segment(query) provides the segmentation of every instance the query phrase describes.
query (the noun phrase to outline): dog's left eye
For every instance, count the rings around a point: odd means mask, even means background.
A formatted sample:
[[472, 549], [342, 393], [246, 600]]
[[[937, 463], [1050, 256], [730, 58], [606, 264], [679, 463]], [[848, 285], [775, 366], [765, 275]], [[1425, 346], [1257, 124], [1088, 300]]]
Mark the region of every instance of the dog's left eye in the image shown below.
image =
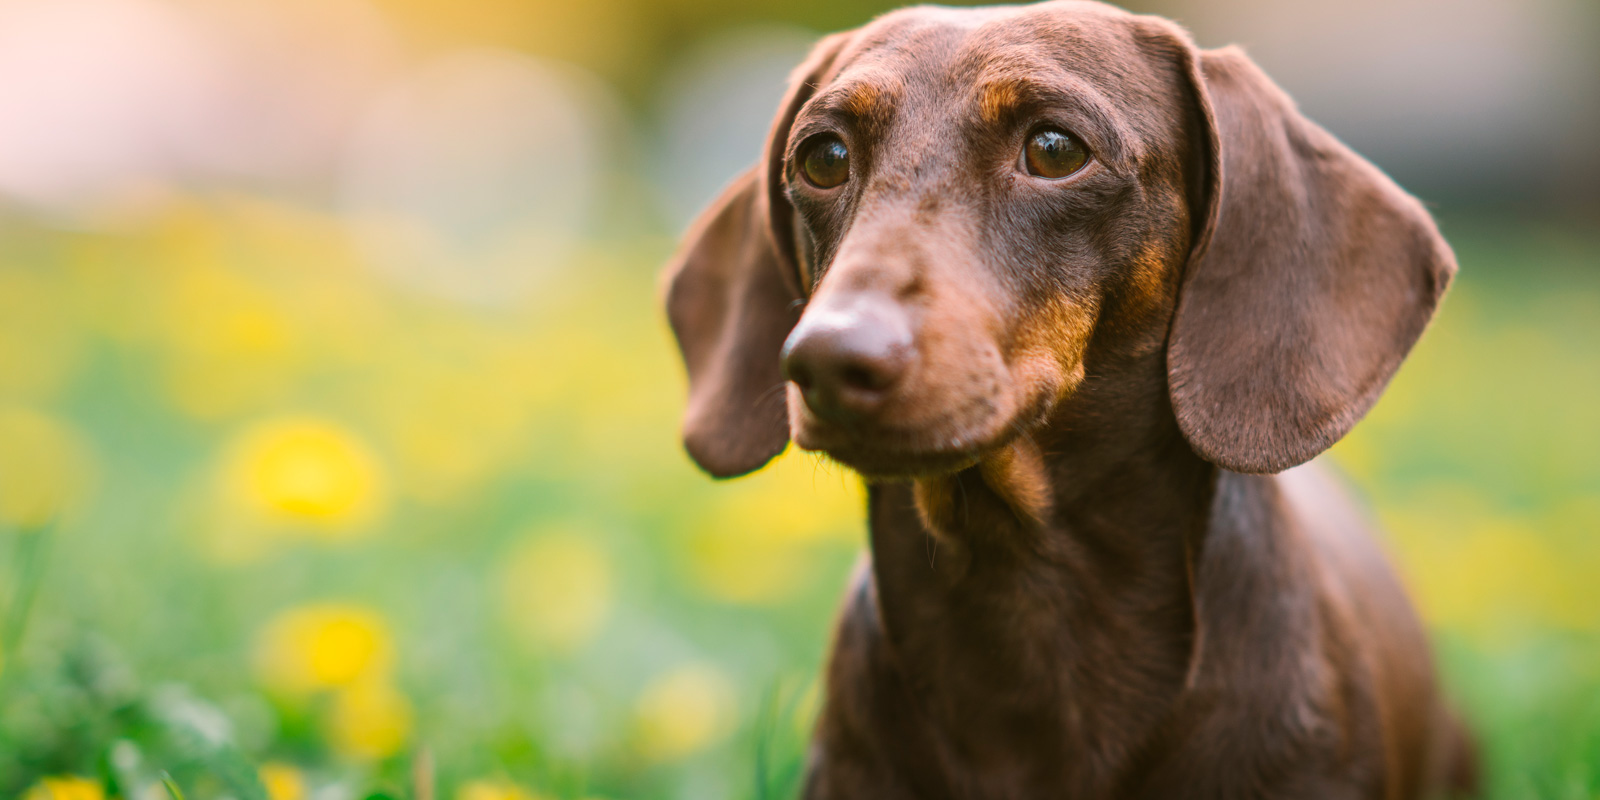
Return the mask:
[[1071, 134], [1057, 128], [1047, 127], [1036, 130], [1028, 137], [1024, 152], [1024, 161], [1029, 174], [1043, 178], [1056, 179], [1072, 175], [1084, 166], [1088, 160], [1089, 154], [1084, 144]]
[[848, 148], [840, 138], [832, 134], [822, 134], [803, 144], [801, 159], [801, 169], [809, 183], [823, 189], [832, 188], [845, 182], [849, 177], [850, 169]]

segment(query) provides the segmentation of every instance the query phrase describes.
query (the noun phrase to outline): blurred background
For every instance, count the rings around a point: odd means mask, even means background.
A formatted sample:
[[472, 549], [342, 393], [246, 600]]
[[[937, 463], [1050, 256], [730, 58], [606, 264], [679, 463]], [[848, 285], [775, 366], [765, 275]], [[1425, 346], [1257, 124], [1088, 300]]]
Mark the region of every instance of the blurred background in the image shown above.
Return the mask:
[[[716, 485], [693, 468], [676, 441], [684, 381], [655, 294], [655, 272], [692, 214], [757, 154], [786, 75], [820, 33], [859, 25], [890, 6], [879, 0], [0, 0], [0, 796], [83, 800], [181, 797], [289, 800], [433, 796], [463, 800], [783, 797], [793, 792], [834, 606], [864, 534], [855, 479], [796, 452], [754, 477]], [[1350, 0], [1346, 3], [1154, 0], [1130, 7], [1180, 19], [1207, 47], [1239, 42], [1318, 120], [1431, 204], [1459, 255], [1462, 273], [1441, 315], [1376, 410], [1331, 456], [1367, 493], [1436, 639], [1447, 683], [1483, 736], [1494, 798], [1600, 797], [1600, 36], [1600, 5], [1590, 0]]]

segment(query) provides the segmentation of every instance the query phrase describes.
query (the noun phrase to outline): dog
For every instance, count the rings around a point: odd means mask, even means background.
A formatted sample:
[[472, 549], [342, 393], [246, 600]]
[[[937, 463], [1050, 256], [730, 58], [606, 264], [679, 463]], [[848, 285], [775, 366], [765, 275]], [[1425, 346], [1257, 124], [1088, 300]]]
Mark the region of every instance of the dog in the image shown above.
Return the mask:
[[1424, 631], [1357, 509], [1311, 461], [1364, 416], [1425, 328], [1457, 270], [1452, 252], [1419, 202], [1313, 122], [1239, 49], [1200, 50], [1177, 24], [1090, 1], [1060, 0], [1035, 5], [968, 9], [910, 7], [823, 39], [793, 74], [759, 165], [739, 177], [694, 224], [664, 274], [666, 308], [690, 379], [683, 439], [692, 459], [717, 478], [752, 472], [793, 443], [855, 469], [867, 481], [870, 548], [840, 614], [802, 793], [809, 800], [929, 798], [1418, 798], [1473, 794], [1477, 776], [1471, 738], [1439, 695]]

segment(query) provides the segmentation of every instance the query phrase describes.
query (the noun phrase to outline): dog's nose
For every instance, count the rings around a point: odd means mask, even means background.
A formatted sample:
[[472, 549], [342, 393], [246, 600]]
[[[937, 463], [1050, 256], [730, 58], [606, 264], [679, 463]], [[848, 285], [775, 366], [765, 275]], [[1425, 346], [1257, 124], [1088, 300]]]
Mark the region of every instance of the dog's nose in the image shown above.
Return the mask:
[[850, 423], [878, 411], [908, 368], [914, 354], [911, 326], [903, 309], [886, 296], [860, 295], [835, 303], [827, 303], [810, 309], [784, 344], [782, 366], [785, 377], [799, 386], [807, 406], [819, 417], [834, 423]]

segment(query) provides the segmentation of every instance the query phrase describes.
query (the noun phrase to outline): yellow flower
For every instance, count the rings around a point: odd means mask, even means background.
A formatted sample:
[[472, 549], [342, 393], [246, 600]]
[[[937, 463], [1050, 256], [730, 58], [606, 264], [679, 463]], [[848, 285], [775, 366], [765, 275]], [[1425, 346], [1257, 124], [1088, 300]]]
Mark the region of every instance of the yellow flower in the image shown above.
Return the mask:
[[658, 677], [647, 686], [638, 701], [635, 723], [639, 750], [648, 760], [665, 761], [677, 759], [697, 751], [719, 739], [728, 732], [734, 717], [733, 691], [727, 678], [714, 668], [707, 665], [687, 665]]
[[18, 408], [0, 408], [0, 527], [11, 526], [28, 529], [45, 525], [70, 508], [83, 494], [88, 482], [89, 466], [88, 454], [80, 439], [61, 421], [36, 411]]
[[502, 779], [480, 779], [467, 782], [458, 789], [455, 796], [456, 800], [546, 800], [546, 796], [526, 789], [512, 782]]
[[554, 351], [523, 338], [465, 323], [430, 320], [425, 332], [415, 332], [410, 357], [376, 364], [369, 381], [357, 389], [371, 425], [380, 433], [395, 457], [397, 490], [432, 506], [460, 502], [528, 452], [527, 436], [541, 422], [555, 417], [541, 411], [536, 394], [552, 390], [543, 383], [569, 383], [548, 380], [554, 368], [545, 356], [529, 360], [528, 353]]
[[76, 299], [55, 268], [18, 269], [0, 264], [0, 397], [40, 400], [53, 395], [69, 382], [82, 361], [83, 325], [74, 307]]
[[224, 474], [226, 491], [242, 505], [268, 518], [304, 523], [325, 537], [335, 538], [355, 532], [377, 515], [384, 498], [384, 482], [380, 463], [362, 441], [330, 422], [309, 418], [285, 418], [260, 423], [242, 434], [229, 453]]
[[297, 330], [284, 298], [274, 296], [264, 282], [251, 280], [245, 273], [229, 264], [228, 255], [218, 252], [215, 237], [207, 232], [191, 231], [176, 235], [158, 256], [170, 265], [151, 320], [160, 339], [163, 377], [175, 405], [189, 416], [212, 419], [238, 413], [284, 393], [293, 383], [304, 345], [296, 341]]
[[1560, 537], [1560, 516], [1537, 520], [1507, 515], [1490, 506], [1466, 486], [1443, 485], [1419, 494], [1403, 506], [1385, 509], [1382, 516], [1398, 553], [1400, 566], [1427, 621], [1470, 635], [1490, 647], [1507, 645], [1532, 630], [1555, 627], [1581, 631], [1596, 630], [1594, 610], [1600, 591], [1590, 579], [1579, 543]]
[[279, 762], [267, 762], [259, 767], [258, 774], [270, 800], [303, 800], [308, 796], [304, 778], [300, 770], [293, 766]]
[[588, 641], [599, 629], [608, 615], [612, 600], [612, 566], [605, 552], [593, 543], [593, 536], [577, 531], [568, 531], [530, 537], [515, 547], [499, 575], [500, 597], [504, 614], [511, 625], [530, 645], [570, 652]]
[[412, 724], [411, 707], [405, 696], [384, 680], [375, 678], [363, 680], [342, 688], [336, 693], [330, 715], [327, 720], [329, 737], [337, 751], [348, 757], [365, 760], [374, 760], [388, 757], [399, 751], [410, 735]]
[[23, 796], [24, 800], [104, 800], [105, 795], [100, 783], [81, 777], [68, 775], [43, 778], [37, 783]]
[[266, 626], [259, 637], [256, 661], [258, 670], [267, 685], [280, 691], [301, 694], [316, 690], [348, 686], [369, 678], [386, 676], [393, 659], [392, 637], [380, 616], [369, 610], [355, 606], [335, 604], [318, 604], [292, 609], [279, 615]]
[[813, 575], [813, 555], [820, 547], [858, 547], [865, 505], [860, 482], [809, 457], [789, 452], [760, 473], [732, 486], [719, 487], [713, 510], [703, 521], [697, 521], [686, 550], [691, 583], [714, 597], [729, 602], [759, 604], [780, 602], [800, 590]]

